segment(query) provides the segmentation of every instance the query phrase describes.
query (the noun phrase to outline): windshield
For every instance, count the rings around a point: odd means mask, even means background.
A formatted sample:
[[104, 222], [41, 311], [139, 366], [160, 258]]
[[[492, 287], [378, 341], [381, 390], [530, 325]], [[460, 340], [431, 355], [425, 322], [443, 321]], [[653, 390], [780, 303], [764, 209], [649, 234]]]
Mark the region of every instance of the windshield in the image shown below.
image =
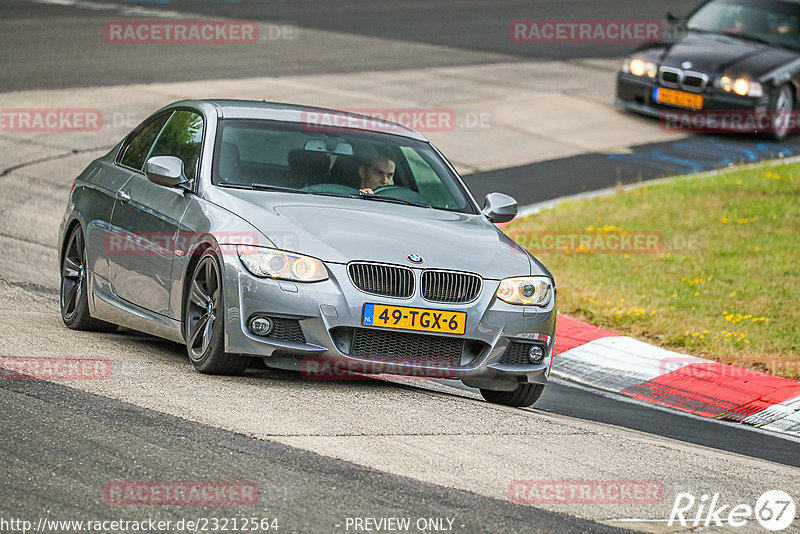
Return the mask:
[[262, 120], [224, 119], [220, 123], [215, 150], [212, 181], [217, 186], [347, 197], [412, 205], [475, 214], [462, 185], [434, 149], [427, 143], [395, 135], [343, 129], [328, 132], [309, 129], [304, 124]]
[[768, 0], [717, 0], [704, 5], [687, 20], [687, 29], [724, 34], [800, 50], [800, 5]]

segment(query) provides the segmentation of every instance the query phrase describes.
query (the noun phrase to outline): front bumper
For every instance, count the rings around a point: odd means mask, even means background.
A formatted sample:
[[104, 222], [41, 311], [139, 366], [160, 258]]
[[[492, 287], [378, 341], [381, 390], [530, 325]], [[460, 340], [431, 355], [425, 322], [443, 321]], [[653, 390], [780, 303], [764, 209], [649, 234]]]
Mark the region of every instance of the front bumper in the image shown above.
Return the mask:
[[654, 89], [660, 87], [656, 80], [620, 72], [617, 77], [616, 94], [615, 104], [622, 109], [659, 118], [664, 118], [666, 114], [678, 112], [693, 113], [737, 111], [741, 111], [750, 113], [767, 112], [769, 104], [769, 97], [766, 93], [763, 97], [755, 98], [717, 91], [710, 83], [703, 92], [697, 93], [703, 96], [703, 109], [695, 111], [679, 107], [659, 103], [653, 99]]
[[[254, 277], [243, 267], [234, 250], [223, 252], [226, 321], [225, 344], [227, 352], [263, 358], [268, 365], [302, 371], [312, 369], [346, 369], [364, 373], [382, 373], [431, 378], [456, 378], [471, 386], [511, 390], [521, 383], [546, 383], [551, 363], [556, 317], [555, 292], [546, 308], [510, 305], [494, 297], [500, 281], [484, 279], [481, 293], [475, 301], [465, 304], [439, 304], [426, 301], [417, 293], [409, 299], [386, 298], [363, 293], [353, 285], [348, 276], [346, 265], [325, 263], [331, 276], [328, 280], [312, 283], [297, 283]], [[364, 303], [382, 304], [441, 310], [457, 310], [467, 313], [466, 332], [460, 336], [362, 326], [361, 320]], [[248, 322], [256, 314], [278, 319], [282, 325], [289, 325], [276, 337], [257, 336], [248, 329]], [[364, 340], [375, 340], [376, 350], [390, 342], [407, 347], [414, 355], [398, 354], [389, 359], [385, 354], [372, 355], [364, 352]], [[519, 357], [519, 350], [532, 344], [539, 345], [546, 353], [541, 363], [532, 364]], [[435, 347], [464, 341], [460, 355], [450, 360], [438, 359]], [[414, 269], [418, 287], [422, 269]], [[322, 362], [331, 362], [339, 367], [324, 366]], [[430, 357], [426, 356], [427, 347], [432, 347]], [[354, 348], [358, 336], [360, 349]], [[515, 359], [506, 350], [515, 351]]]

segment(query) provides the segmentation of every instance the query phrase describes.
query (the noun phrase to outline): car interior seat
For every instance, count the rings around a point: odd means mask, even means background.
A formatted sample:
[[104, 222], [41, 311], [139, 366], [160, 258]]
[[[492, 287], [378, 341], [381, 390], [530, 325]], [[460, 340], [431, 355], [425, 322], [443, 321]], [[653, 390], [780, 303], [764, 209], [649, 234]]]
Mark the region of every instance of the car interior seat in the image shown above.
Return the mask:
[[358, 161], [354, 156], [338, 156], [331, 169], [329, 182], [332, 183], [342, 185], [356, 189], [360, 189], [361, 179], [358, 170], [359, 166]]
[[300, 188], [322, 182], [322, 177], [327, 175], [330, 168], [331, 161], [330, 156], [326, 153], [309, 151], [298, 148], [290, 150], [287, 156], [288, 164], [292, 172], [291, 178], [292, 182], [291, 187]]

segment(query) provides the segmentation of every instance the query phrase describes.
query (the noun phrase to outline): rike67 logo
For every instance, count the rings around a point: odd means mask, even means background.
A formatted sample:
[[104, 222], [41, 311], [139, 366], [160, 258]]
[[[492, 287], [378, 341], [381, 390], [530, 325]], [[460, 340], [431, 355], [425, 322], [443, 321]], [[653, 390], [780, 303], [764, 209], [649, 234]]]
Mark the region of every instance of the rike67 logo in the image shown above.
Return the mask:
[[733, 505], [725, 503], [721, 500], [719, 492], [712, 495], [704, 494], [698, 499], [692, 493], [678, 493], [674, 502], [668, 523], [668, 527], [679, 523], [681, 527], [718, 526], [743, 527], [754, 519], [764, 528], [771, 531], [781, 531], [789, 527], [795, 519], [796, 509], [793, 499], [785, 492], [778, 490], [771, 490], [762, 494], [757, 500], [754, 507], [745, 503]]

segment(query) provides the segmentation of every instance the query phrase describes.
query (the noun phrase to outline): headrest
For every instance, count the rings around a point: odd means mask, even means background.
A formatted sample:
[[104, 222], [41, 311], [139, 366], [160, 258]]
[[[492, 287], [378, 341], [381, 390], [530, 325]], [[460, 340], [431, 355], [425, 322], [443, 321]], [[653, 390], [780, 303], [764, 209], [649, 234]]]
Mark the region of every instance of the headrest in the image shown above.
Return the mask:
[[307, 151], [303, 149], [292, 149], [287, 156], [288, 163], [292, 171], [296, 173], [313, 177], [317, 177], [326, 174], [330, 167], [330, 157], [327, 153], [319, 152]]

